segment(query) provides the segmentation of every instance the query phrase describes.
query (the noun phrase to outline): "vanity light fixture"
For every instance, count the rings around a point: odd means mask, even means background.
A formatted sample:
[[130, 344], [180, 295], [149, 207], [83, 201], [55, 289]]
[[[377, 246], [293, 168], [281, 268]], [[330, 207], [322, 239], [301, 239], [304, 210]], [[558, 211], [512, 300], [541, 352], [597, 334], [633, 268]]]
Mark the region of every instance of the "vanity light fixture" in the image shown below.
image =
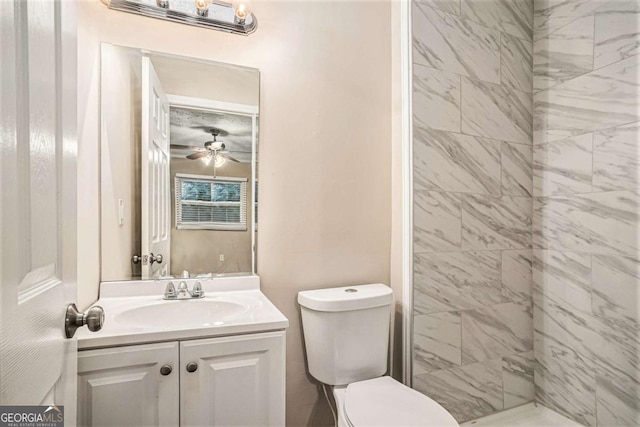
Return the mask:
[[232, 5], [235, 15], [234, 20], [237, 24], [244, 25], [248, 17], [251, 13], [251, 6], [249, 0], [233, 0]]
[[101, 0], [109, 9], [117, 10], [180, 23], [223, 31], [235, 34], [246, 35], [253, 33], [257, 28], [257, 20], [251, 9], [248, 0], [227, 0]]
[[196, 11], [199, 17], [207, 17], [208, 15], [208, 11], [209, 1], [205, 0], [195, 0]]

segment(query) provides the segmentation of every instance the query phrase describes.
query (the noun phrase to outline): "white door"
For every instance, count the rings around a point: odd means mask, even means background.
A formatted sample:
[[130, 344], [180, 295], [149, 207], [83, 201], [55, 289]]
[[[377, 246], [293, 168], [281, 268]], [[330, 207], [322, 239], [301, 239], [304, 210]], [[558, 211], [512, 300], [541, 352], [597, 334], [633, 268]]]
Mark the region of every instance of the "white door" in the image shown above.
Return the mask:
[[178, 342], [161, 343], [84, 351], [79, 352], [78, 365], [78, 426], [129, 426], [133, 427], [146, 426], [179, 426], [179, 389]]
[[66, 306], [76, 300], [76, 25], [74, 2], [45, 0], [0, 1], [0, 205], [0, 405], [64, 405], [67, 426], [75, 425], [77, 346], [76, 339], [66, 339], [64, 327]]
[[142, 278], [148, 278], [164, 276], [169, 275], [170, 253], [170, 209], [171, 205], [170, 188], [170, 169], [169, 102], [149, 57], [142, 57], [142, 156], [141, 175], [142, 193], [141, 221], [142, 231], [141, 235], [143, 260], [142, 261]]
[[181, 376], [180, 381], [180, 425], [185, 427], [196, 426], [285, 426], [285, 332], [272, 332], [260, 334], [187, 341], [180, 343]]

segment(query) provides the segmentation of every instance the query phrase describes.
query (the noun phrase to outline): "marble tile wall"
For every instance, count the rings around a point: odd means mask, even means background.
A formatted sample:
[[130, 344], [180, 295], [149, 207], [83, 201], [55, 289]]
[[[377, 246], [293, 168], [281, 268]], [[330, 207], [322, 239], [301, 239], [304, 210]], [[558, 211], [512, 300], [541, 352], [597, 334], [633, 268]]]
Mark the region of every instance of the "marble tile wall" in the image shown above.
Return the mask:
[[[532, 198], [534, 190], [533, 115], [533, 0], [413, 0], [413, 14], [414, 245], [414, 299], [413, 386], [443, 405], [461, 422], [532, 401], [534, 397], [534, 376], [532, 278]], [[625, 153], [624, 136], [601, 135], [601, 145], [616, 146], [620, 157]], [[600, 174], [602, 185], [618, 179], [618, 173], [612, 172]], [[603, 159], [603, 167], [613, 160]]]
[[640, 425], [640, 47], [640, 0], [413, 0], [414, 143], [414, 387], [443, 404], [460, 422], [536, 400], [586, 425]]
[[536, 0], [534, 4], [533, 85], [533, 260], [533, 314], [536, 400], [549, 407], [583, 424], [591, 426], [640, 425], [640, 205], [640, 167], [640, 0]]

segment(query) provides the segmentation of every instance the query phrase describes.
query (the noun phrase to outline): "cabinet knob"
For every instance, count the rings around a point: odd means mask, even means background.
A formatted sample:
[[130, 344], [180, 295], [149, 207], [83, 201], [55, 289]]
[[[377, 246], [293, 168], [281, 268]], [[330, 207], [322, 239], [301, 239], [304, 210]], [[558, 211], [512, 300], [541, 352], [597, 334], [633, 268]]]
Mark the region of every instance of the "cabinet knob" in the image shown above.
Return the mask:
[[192, 373], [196, 371], [198, 367], [198, 364], [195, 362], [191, 362], [187, 364], [186, 369], [188, 372]]
[[168, 364], [163, 366], [162, 366], [160, 370], [161, 375], [166, 376], [172, 373], [172, 366]]

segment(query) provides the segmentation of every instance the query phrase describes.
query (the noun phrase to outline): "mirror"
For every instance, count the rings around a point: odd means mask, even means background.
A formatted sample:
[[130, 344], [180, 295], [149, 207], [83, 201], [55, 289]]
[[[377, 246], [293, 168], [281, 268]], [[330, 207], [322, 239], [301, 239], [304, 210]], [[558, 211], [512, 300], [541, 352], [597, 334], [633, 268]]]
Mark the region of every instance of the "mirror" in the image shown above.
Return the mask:
[[101, 51], [101, 186], [101, 281], [178, 277], [199, 277], [234, 274], [243, 275], [255, 274], [255, 246], [257, 234], [257, 162], [259, 102], [259, 70], [103, 43]]

